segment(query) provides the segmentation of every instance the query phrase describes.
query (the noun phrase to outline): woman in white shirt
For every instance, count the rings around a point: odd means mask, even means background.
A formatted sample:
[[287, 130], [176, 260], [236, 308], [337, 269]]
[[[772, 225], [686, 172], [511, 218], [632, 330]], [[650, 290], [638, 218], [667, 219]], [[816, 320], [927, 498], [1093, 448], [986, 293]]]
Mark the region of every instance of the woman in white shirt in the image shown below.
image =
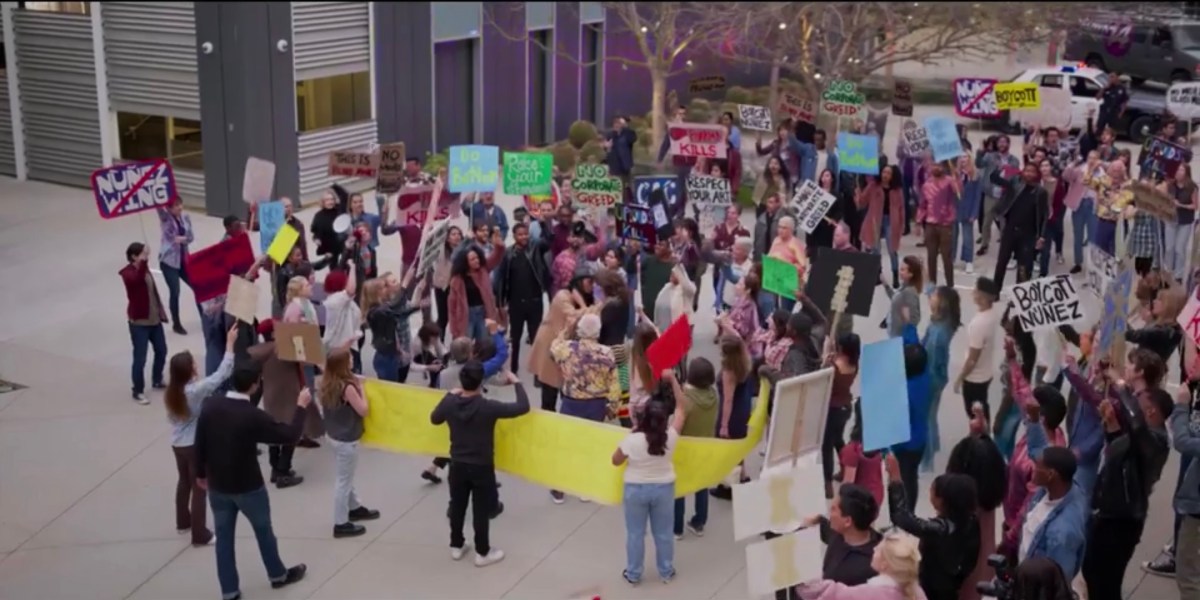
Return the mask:
[[[665, 584], [675, 576], [673, 564], [673, 532], [675, 476], [672, 457], [685, 417], [686, 398], [672, 370], [665, 370], [661, 375], [661, 386], [639, 416], [637, 428], [620, 442], [611, 459], [615, 467], [628, 463], [624, 472], [624, 494], [623, 501], [627, 538], [626, 542], [627, 566], [622, 573], [627, 582], [635, 585], [640, 582], [644, 566], [644, 539], [648, 519], [655, 546], [657, 571]], [[668, 417], [668, 406], [673, 401], [675, 408], [673, 420]]]

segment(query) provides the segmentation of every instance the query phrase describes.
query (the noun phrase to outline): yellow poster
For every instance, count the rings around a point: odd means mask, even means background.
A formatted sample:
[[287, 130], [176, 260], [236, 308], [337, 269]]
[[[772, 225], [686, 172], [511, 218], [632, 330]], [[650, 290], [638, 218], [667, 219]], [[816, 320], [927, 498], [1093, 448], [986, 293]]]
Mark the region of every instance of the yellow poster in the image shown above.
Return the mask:
[[282, 265], [300, 237], [300, 233], [293, 227], [285, 223], [281, 226], [272, 242], [268, 248], [267, 253], [277, 264]]
[[1041, 105], [1038, 83], [998, 83], [993, 87], [998, 110], [1017, 110], [1038, 109]]
[[[620, 427], [534, 409], [528, 415], [497, 422], [495, 440], [495, 468], [537, 484], [610, 505], [620, 505], [623, 492], [623, 467], [614, 467], [611, 462], [613, 451], [629, 431]], [[370, 409], [364, 423], [363, 444], [385, 450], [437, 456], [449, 456], [449, 428], [430, 424], [429, 416], [446, 392], [367, 378], [365, 388]], [[765, 385], [750, 419], [748, 437], [741, 440], [682, 437], [675, 450], [676, 496], [681, 497], [719, 484], [760, 441], [764, 429], [769, 386]]]

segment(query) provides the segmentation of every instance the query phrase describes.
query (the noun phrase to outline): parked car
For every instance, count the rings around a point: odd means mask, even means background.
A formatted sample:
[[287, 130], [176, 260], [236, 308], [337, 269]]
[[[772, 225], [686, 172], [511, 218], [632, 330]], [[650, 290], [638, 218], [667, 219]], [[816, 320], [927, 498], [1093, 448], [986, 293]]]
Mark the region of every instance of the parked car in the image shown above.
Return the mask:
[[1147, 81], [1170, 83], [1200, 79], [1200, 22], [1166, 22], [1159, 24], [1133, 24], [1116, 20], [1086, 21], [1083, 26], [1069, 34], [1065, 46], [1063, 59], [1084, 64], [1095, 69], [1129, 75], [1133, 84], [1138, 86]]

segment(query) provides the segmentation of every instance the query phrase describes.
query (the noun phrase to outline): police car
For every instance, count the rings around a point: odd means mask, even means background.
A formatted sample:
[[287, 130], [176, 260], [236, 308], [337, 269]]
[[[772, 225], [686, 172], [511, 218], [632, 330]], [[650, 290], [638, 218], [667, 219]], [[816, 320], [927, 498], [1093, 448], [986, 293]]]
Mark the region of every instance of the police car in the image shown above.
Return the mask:
[[[1071, 130], [1081, 130], [1086, 128], [1086, 120], [1090, 111], [1094, 120], [1098, 115], [1100, 106], [1099, 93], [1109, 84], [1109, 75], [1101, 70], [1084, 66], [1062, 65], [1028, 69], [1009, 81], [1025, 83], [1033, 82], [1044, 88], [1066, 89], [1071, 97], [1072, 113]], [[1124, 114], [1111, 126], [1120, 138], [1126, 138], [1135, 143], [1140, 143], [1147, 133], [1156, 131], [1166, 109], [1165, 93], [1151, 90], [1130, 90], [1130, 98]], [[1007, 111], [1002, 111], [999, 118], [1005, 131], [1019, 132], [1019, 112], [1014, 115]]]

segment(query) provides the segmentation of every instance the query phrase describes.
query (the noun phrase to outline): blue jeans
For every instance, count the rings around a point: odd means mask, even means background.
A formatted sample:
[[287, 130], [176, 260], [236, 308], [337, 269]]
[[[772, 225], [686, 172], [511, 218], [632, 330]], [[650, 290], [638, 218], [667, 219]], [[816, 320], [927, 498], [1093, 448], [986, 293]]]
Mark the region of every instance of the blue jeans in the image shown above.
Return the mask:
[[1092, 232], [1091, 242], [1098, 247], [1111, 255], [1115, 255], [1116, 222], [1105, 219], [1096, 218], [1096, 223]]
[[[693, 526], [702, 528], [706, 525], [708, 514], [709, 493], [707, 489], [703, 489], [695, 493], [694, 500], [694, 514], [690, 522]], [[674, 531], [675, 535], [682, 535], [684, 530], [684, 518], [686, 514], [686, 497], [680, 497], [675, 500], [674, 511]]]
[[181, 326], [179, 309], [180, 281], [190, 285], [184, 265], [184, 261], [181, 261], [181, 267], [177, 269], [160, 262], [160, 268], [169, 292], [169, 309], [172, 322], [176, 327]]
[[225, 352], [227, 330], [225, 326], [223, 311], [215, 315], [210, 315], [201, 310], [201, 323], [205, 346], [205, 376], [211, 375], [217, 370]]
[[962, 243], [960, 255], [961, 260], [968, 264], [973, 262], [974, 254], [974, 223], [970, 222], [958, 221], [952, 231], [951, 255], [953, 259], [956, 247], [958, 249], [960, 240]]
[[[1185, 454], [1181, 454], [1179, 472], [1176, 485], [1176, 491], [1182, 485], [1187, 471], [1191, 464], [1193, 457]], [[1178, 536], [1183, 517], [1180, 513], [1176, 512], [1174, 517], [1173, 538], [1172, 547], [1178, 549]]]
[[277, 541], [271, 525], [269, 498], [265, 486], [250, 492], [239, 494], [226, 494], [210, 489], [208, 493], [214, 520], [215, 536], [215, 550], [218, 577], [223, 598], [227, 600], [240, 594], [240, 583], [237, 570], [235, 548], [235, 534], [238, 512], [244, 514], [253, 528], [263, 562], [270, 580], [274, 582], [284, 581], [288, 572], [279, 555]]
[[888, 254], [891, 260], [891, 271], [893, 278], [893, 282], [898, 281], [898, 270], [899, 262], [898, 253], [892, 250], [888, 241], [890, 233], [890, 219], [885, 215], [881, 222], [880, 235], [876, 252], [879, 253], [882, 248], [887, 248]]
[[1064, 233], [1062, 219], [1060, 218], [1056, 220], [1048, 221], [1045, 225], [1042, 238], [1043, 244], [1039, 258], [1039, 277], [1046, 277], [1049, 272], [1049, 264], [1052, 248], [1053, 247], [1057, 248], [1057, 254], [1062, 255], [1062, 246]]
[[407, 378], [408, 364], [402, 364], [401, 358], [399, 354], [387, 354], [382, 352], [376, 351], [373, 360], [373, 364], [377, 377], [382, 380], [399, 383], [404, 383]]
[[1085, 245], [1094, 235], [1094, 225], [1096, 220], [1092, 198], [1083, 198], [1078, 206], [1071, 214], [1073, 236], [1074, 266], [1082, 267], [1084, 259], [1084, 251]]
[[468, 314], [468, 329], [467, 336], [474, 340], [482, 339], [487, 336], [487, 332], [485, 324], [486, 314], [485, 310], [483, 306], [469, 307]]
[[129, 330], [133, 349], [131, 375], [133, 394], [142, 394], [145, 389], [145, 365], [149, 346], [153, 346], [154, 356], [152, 368], [152, 381], [156, 386], [164, 383], [163, 374], [166, 360], [167, 348], [165, 337], [162, 325], [137, 325], [130, 323]]
[[674, 575], [673, 558], [674, 551], [672, 529], [674, 514], [674, 483], [650, 484], [625, 483], [623, 503], [627, 536], [626, 545], [627, 556], [626, 577], [633, 582], [640, 581], [644, 570], [644, 546], [647, 520], [649, 520], [651, 532], [655, 544], [656, 566], [660, 577], [667, 578]]

